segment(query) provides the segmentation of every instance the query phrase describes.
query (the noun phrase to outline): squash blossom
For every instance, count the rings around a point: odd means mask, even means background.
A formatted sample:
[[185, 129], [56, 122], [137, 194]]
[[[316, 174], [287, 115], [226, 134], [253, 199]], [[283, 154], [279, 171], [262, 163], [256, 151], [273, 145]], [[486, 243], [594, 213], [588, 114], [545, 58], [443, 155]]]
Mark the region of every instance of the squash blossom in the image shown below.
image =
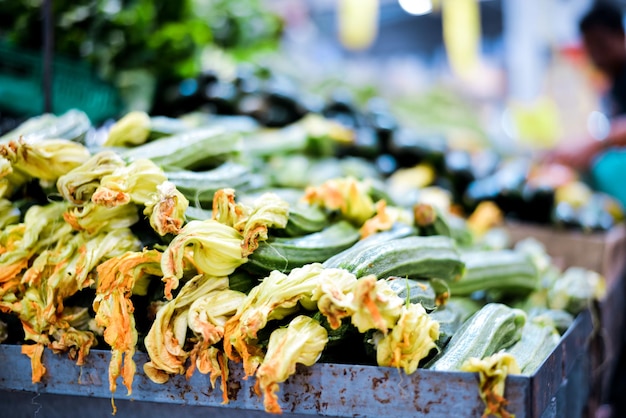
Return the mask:
[[322, 264], [316, 263], [294, 269], [287, 275], [275, 270], [258, 285], [252, 289], [233, 317], [226, 323], [224, 337], [224, 349], [229, 359], [237, 361], [243, 360], [244, 371], [248, 376], [253, 375], [263, 357], [262, 351], [256, 344], [257, 332], [265, 327], [270, 320], [281, 319], [297, 311], [299, 300], [310, 299], [313, 292], [318, 286], [319, 276], [323, 269]]
[[104, 144], [104, 146], [131, 146], [140, 145], [146, 142], [150, 133], [150, 117], [144, 112], [138, 111], [134, 111], [127, 114], [116, 122], [111, 128]]
[[387, 282], [382, 280], [378, 281], [374, 275], [369, 275], [358, 279], [353, 291], [353, 295], [351, 320], [353, 325], [362, 333], [372, 329], [376, 329], [386, 334], [389, 329], [394, 327], [401, 315], [404, 302], [391, 288]]
[[439, 323], [430, 318], [421, 304], [409, 304], [409, 306], [403, 306], [401, 315], [397, 323], [388, 334], [382, 337], [378, 342], [376, 349], [378, 365], [401, 368], [408, 374], [415, 372], [420, 361], [428, 355], [432, 349], [436, 347], [435, 341], [439, 338]]
[[232, 227], [242, 234], [243, 240], [241, 245], [243, 257], [246, 257], [254, 252], [258, 247], [258, 242], [268, 240], [268, 228], [278, 228], [283, 229], [287, 225], [289, 214], [289, 204], [274, 194], [266, 192], [253, 202], [252, 207], [239, 203], [235, 203], [234, 196], [234, 189], [220, 189], [214, 194], [213, 207], [213, 218], [219, 222]]
[[519, 374], [520, 370], [513, 355], [502, 351], [490, 356], [486, 357], [482, 360], [477, 358], [470, 358], [462, 365], [461, 370], [468, 372], [477, 372], [479, 375], [479, 387], [480, 395], [486, 407], [482, 417], [494, 416], [505, 418], [513, 418], [516, 416], [504, 410], [508, 402], [504, 397], [506, 378], [508, 374]]
[[186, 224], [168, 246], [163, 255], [161, 266], [164, 275], [163, 280], [166, 284], [165, 293], [168, 300], [172, 298], [171, 290], [178, 288], [179, 279], [183, 276], [185, 260], [190, 260], [198, 272], [218, 276], [227, 276], [248, 260], [242, 254], [241, 246], [242, 238], [241, 234], [231, 227], [211, 219], [203, 221], [192, 221]]
[[302, 364], [306, 366], [311, 366], [318, 360], [328, 341], [328, 335], [326, 329], [315, 320], [309, 317], [301, 315], [293, 319], [286, 328], [280, 328], [273, 331], [270, 337], [266, 355], [256, 373], [257, 382], [255, 388], [264, 395], [264, 404], [266, 412], [273, 413], [282, 413], [276, 393], [279, 389], [279, 383], [283, 382], [296, 371], [296, 364]]
[[168, 381], [171, 374], [183, 374], [185, 370], [185, 363], [190, 353], [184, 350], [188, 326], [188, 312], [192, 303], [200, 297], [214, 291], [228, 289], [228, 277], [216, 277], [208, 275], [197, 275], [184, 285], [177, 296], [160, 308], [150, 329], [145, 338], [144, 343], [150, 359], [148, 363], [144, 364], [144, 371], [149, 378], [156, 383], [164, 383]]
[[222, 351], [212, 346], [222, 340], [224, 333], [224, 327], [228, 319], [233, 316], [246, 297], [244, 293], [228, 289], [213, 291], [197, 298], [190, 306], [187, 316], [188, 327], [193, 331], [198, 340], [191, 351], [190, 356], [191, 362], [186, 374], [189, 379], [196, 368], [203, 374], [210, 374], [211, 386], [215, 388], [217, 377], [223, 377], [221, 386], [224, 404], [228, 402], [228, 394], [226, 385], [228, 377], [227, 359]]
[[136, 368], [133, 358], [137, 341], [137, 332], [133, 313], [134, 307], [130, 298], [133, 293], [145, 294], [150, 276], [161, 276], [160, 262], [161, 254], [158, 250], [145, 250], [141, 252], [127, 252], [121, 255], [109, 259], [97, 267], [97, 279], [96, 296], [93, 302], [93, 308], [96, 313], [95, 321], [97, 325], [104, 327], [104, 339], [111, 347], [112, 354], [109, 366], [109, 385], [111, 393], [115, 393], [117, 387], [116, 380], [121, 375], [129, 396], [132, 392], [132, 384]]
[[127, 165], [118, 154], [112, 151], [102, 151], [94, 155], [82, 164], [57, 179], [57, 188], [62, 197], [68, 201], [76, 205], [83, 205], [90, 201], [93, 194], [100, 185], [100, 181], [104, 176], [111, 175], [115, 170], [123, 168]]
[[314, 186], [307, 187], [305, 191], [304, 200], [310, 204], [315, 204], [325, 208], [331, 211], [339, 211], [342, 217], [356, 225], [362, 225], [375, 214], [375, 208], [374, 203], [369, 195], [370, 187], [367, 183], [361, 182], [351, 177], [331, 179], [318, 186]]
[[411, 215], [407, 210], [395, 207], [388, 207], [385, 200], [381, 200], [375, 203], [376, 214], [364, 222], [360, 229], [361, 239], [382, 231], [390, 230], [396, 222], [401, 222], [410, 225], [412, 224], [412, 219]]
[[0, 270], [0, 284], [7, 282], [28, 267], [29, 261], [33, 256], [44, 249], [57, 243], [72, 232], [71, 226], [65, 223], [62, 216], [67, 207], [66, 203], [54, 203], [44, 206], [33, 206], [27, 210], [23, 223], [12, 225], [0, 232]]
[[49, 181], [55, 181], [61, 176], [82, 164], [89, 159], [91, 153], [82, 145], [72, 141], [62, 139], [28, 140], [20, 139], [0, 145], [0, 156], [11, 164], [10, 171], [4, 162], [0, 164], [0, 171], [6, 175], [13, 170], [22, 172], [33, 178]]
[[20, 213], [18, 208], [14, 206], [12, 202], [6, 199], [0, 198], [0, 229], [3, 229], [9, 225], [13, 225], [18, 223], [20, 218]]
[[139, 217], [137, 211], [137, 207], [133, 204], [113, 207], [100, 206], [88, 201], [84, 206], [70, 206], [63, 215], [64, 220], [76, 231], [83, 231], [89, 234], [96, 234], [102, 231], [130, 227], [139, 221]]
[[311, 299], [317, 302], [317, 308], [328, 320], [331, 329], [338, 329], [341, 325], [342, 318], [350, 317], [354, 312], [352, 307], [352, 303], [354, 299], [352, 292], [357, 282], [355, 275], [343, 269], [328, 268], [323, 270], [320, 275], [318, 285], [313, 292]]
[[131, 202], [144, 205], [150, 201], [152, 195], [157, 192], [157, 186], [163, 183], [167, 178], [163, 170], [151, 161], [147, 159], [139, 159], [134, 161], [127, 166], [118, 168], [110, 174], [103, 176], [98, 187], [91, 197], [92, 201], [97, 204], [110, 207], [119, 205], [123, 205]]
[[157, 191], [145, 205], [144, 214], [149, 217], [151, 227], [160, 235], [163, 236], [169, 233], [174, 234], [179, 234], [185, 220], [185, 213], [189, 205], [188, 200], [177, 190], [175, 185], [172, 182], [166, 181], [157, 186]]

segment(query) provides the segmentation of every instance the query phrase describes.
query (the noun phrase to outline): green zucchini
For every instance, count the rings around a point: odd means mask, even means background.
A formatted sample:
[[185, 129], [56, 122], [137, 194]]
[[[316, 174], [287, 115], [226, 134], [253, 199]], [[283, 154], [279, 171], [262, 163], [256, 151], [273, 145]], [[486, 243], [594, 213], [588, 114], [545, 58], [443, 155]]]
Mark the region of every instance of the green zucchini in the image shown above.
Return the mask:
[[429, 313], [430, 317], [439, 323], [439, 337], [436, 343], [439, 349], [443, 349], [447, 344], [463, 323], [462, 312], [459, 311], [444, 305]]
[[453, 296], [466, 296], [478, 291], [497, 291], [517, 295], [530, 293], [538, 287], [539, 283], [538, 271], [530, 258], [524, 254], [509, 250], [500, 250], [496, 251], [478, 251], [466, 252], [461, 255], [461, 259], [465, 264], [465, 273], [461, 279], [450, 284], [450, 289]]
[[532, 321], [528, 321], [522, 329], [521, 339], [506, 351], [514, 356], [523, 375], [532, 375], [558, 345], [560, 340], [559, 333], [553, 326], [547, 325], [542, 325]]
[[409, 236], [413, 236], [417, 234], [417, 229], [412, 226], [402, 223], [395, 223], [392, 228], [386, 231], [379, 232], [361, 240], [351, 247], [341, 252], [324, 262], [324, 267], [329, 268], [344, 268], [349, 265], [354, 260], [356, 256], [369, 247], [375, 247], [381, 244], [395, 239], [404, 238]]
[[303, 152], [308, 144], [308, 134], [305, 128], [302, 124], [293, 124], [289, 126], [281, 129], [266, 129], [245, 134], [243, 138], [244, 152], [252, 156], [263, 157], [267, 157], [296, 152]]
[[476, 301], [470, 298], [466, 297], [459, 297], [453, 296], [445, 304], [446, 308], [453, 310], [459, 313], [461, 322], [464, 322], [470, 317], [477, 312], [482, 308], [483, 304]]
[[232, 274], [228, 276], [229, 282], [229, 288], [246, 294], [254, 287], [260, 283], [258, 277], [242, 269], [237, 269]]
[[456, 242], [458, 246], [463, 247], [470, 247], [474, 242], [474, 237], [472, 233], [467, 226], [467, 222], [462, 217], [451, 215], [446, 218], [450, 231], [450, 235]]
[[378, 279], [393, 276], [415, 278], [436, 278], [448, 281], [458, 280], [462, 276], [464, 267], [456, 248], [454, 242], [451, 238], [441, 236], [423, 237], [417, 237], [413, 236], [384, 242], [379, 245], [366, 248], [355, 256], [353, 260], [343, 263], [342, 267], [359, 277], [374, 274]]
[[130, 160], [146, 158], [163, 167], [175, 167], [183, 169], [196, 169], [216, 165], [224, 161], [226, 157], [239, 152], [241, 148], [240, 133], [226, 131], [220, 128], [198, 128], [179, 134], [163, 138], [132, 148], [120, 151], [123, 158]]
[[188, 206], [185, 212], [185, 216], [187, 221], [197, 220], [202, 221], [212, 218], [212, 211], [210, 210], [194, 206]]
[[389, 285], [389, 286], [398, 296], [404, 300], [414, 304], [420, 303], [428, 313], [438, 307], [437, 300], [437, 294], [434, 288], [430, 284], [428, 280], [416, 280], [392, 276], [385, 279]]
[[455, 333], [443, 351], [430, 362], [426, 367], [438, 371], [458, 371], [466, 360], [473, 357], [481, 359], [511, 346], [521, 339], [522, 329], [526, 322], [526, 314], [520, 310], [496, 303], [489, 303], [467, 320]]
[[329, 220], [325, 212], [318, 206], [305, 203], [295, 203], [297, 204], [290, 205], [288, 222], [285, 228], [286, 235], [293, 237], [300, 236], [320, 231], [329, 225]]
[[258, 248], [248, 257], [248, 261], [244, 266], [247, 270], [257, 273], [265, 273], [276, 270], [286, 273], [297, 267], [316, 262], [322, 263], [329, 258], [354, 244], [360, 237], [359, 231], [349, 223], [344, 220], [331, 225], [319, 232], [295, 238], [273, 237], [264, 242], [260, 243]]
[[30, 136], [42, 139], [48, 138], [65, 139], [77, 142], [84, 142], [85, 135], [92, 126], [88, 116], [82, 111], [75, 109], [71, 109], [59, 116], [49, 114], [45, 114], [31, 118], [27, 120], [15, 129], [0, 137], [0, 142], [4, 142], [12, 140], [16, 140], [21, 136], [28, 137]]
[[168, 180], [175, 184], [177, 189], [191, 202], [210, 204], [216, 191], [225, 188], [232, 188], [238, 190], [244, 190], [249, 187], [252, 181], [252, 176], [249, 169], [245, 166], [230, 162], [225, 162], [218, 167], [212, 170], [197, 172], [199, 171], [179, 170], [174, 168], [166, 167], [165, 170]]
[[148, 140], [151, 141], [165, 137], [172, 136], [190, 130], [189, 124], [183, 120], [177, 118], [173, 118], [162, 116], [157, 116], [155, 117], [150, 117], [150, 132]]

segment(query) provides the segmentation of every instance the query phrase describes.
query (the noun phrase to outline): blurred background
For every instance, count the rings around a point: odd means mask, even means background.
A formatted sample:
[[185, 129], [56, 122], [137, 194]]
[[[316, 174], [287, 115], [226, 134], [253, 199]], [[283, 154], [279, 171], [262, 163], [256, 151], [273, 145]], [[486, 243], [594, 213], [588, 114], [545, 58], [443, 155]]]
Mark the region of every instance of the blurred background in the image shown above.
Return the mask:
[[[577, 20], [594, 2], [590, 0], [316, 0], [185, 0], [178, 2], [139, 0], [0, 0], [0, 112], [3, 132], [17, 124], [20, 119], [47, 111], [59, 113], [79, 103], [97, 124], [131, 110], [142, 109], [155, 114], [174, 115], [201, 108], [210, 112], [245, 113], [246, 109], [226, 109], [242, 91], [266, 88], [302, 99], [307, 107], [321, 106], [335, 95], [362, 105], [373, 97], [384, 97], [403, 123], [426, 127], [455, 124], [480, 137], [505, 147], [517, 142], [545, 148], [566, 137], [580, 137], [596, 117], [604, 84], [588, 63], [582, 50]], [[272, 79], [269, 87], [257, 81], [262, 78]]]

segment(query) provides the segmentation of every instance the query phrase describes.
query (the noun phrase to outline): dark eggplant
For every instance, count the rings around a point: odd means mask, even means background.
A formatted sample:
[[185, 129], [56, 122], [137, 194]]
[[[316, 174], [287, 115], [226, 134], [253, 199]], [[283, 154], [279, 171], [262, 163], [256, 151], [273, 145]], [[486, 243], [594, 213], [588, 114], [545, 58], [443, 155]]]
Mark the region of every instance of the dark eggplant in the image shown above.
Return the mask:
[[423, 162], [431, 164], [437, 172], [443, 171], [445, 154], [447, 150], [447, 145], [444, 137], [436, 135], [427, 135], [421, 134], [405, 129], [398, 129], [393, 136], [390, 145], [391, 154], [396, 158], [400, 167], [411, 167]]
[[546, 224], [550, 222], [555, 202], [555, 192], [553, 188], [548, 186], [532, 186], [527, 183], [523, 189], [523, 197], [525, 209], [520, 218], [527, 221]]
[[453, 150], [446, 153], [444, 160], [444, 173], [453, 185], [454, 200], [457, 201], [463, 196], [469, 185], [474, 179], [474, 173], [472, 167], [472, 161], [469, 152], [461, 150]]

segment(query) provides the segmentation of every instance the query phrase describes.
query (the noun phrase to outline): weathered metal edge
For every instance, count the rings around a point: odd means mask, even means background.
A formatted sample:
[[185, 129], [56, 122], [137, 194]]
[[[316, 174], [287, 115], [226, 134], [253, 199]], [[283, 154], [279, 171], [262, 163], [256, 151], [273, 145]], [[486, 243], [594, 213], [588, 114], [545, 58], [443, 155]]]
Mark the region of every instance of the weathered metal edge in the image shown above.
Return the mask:
[[[484, 407], [478, 393], [477, 376], [469, 373], [420, 370], [409, 376], [395, 369], [382, 367], [334, 364], [317, 364], [311, 367], [298, 367], [296, 374], [282, 384], [278, 396], [283, 410], [289, 413], [347, 417], [422, 417], [441, 418], [453, 416], [481, 417]], [[20, 346], [0, 346], [0, 364], [12, 366], [0, 368], [0, 391], [22, 390], [37, 393], [109, 398], [108, 371], [109, 351], [92, 350], [84, 366], [78, 367], [65, 356], [56, 355], [46, 350], [44, 360], [47, 372], [43, 382], [37, 385], [31, 384], [30, 360], [20, 353]], [[143, 352], [134, 355], [138, 366], [131, 397], [127, 397], [121, 384], [115, 398], [150, 402], [208, 406], [263, 411], [263, 402], [254, 392], [254, 378], [244, 380], [240, 364], [230, 364], [231, 376], [228, 381], [228, 393], [231, 400], [227, 405], [222, 405], [221, 390], [211, 388], [208, 377], [197, 373], [188, 381], [177, 375], [164, 385], [155, 384], [146, 377], [141, 369], [147, 358]], [[508, 410], [520, 417], [530, 416], [530, 378], [523, 376], [509, 376], [505, 395], [509, 401]]]
[[553, 403], [553, 399], [574, 368], [578, 363], [578, 359], [582, 356], [589, 356], [587, 348], [593, 333], [593, 324], [590, 310], [586, 310], [577, 316], [574, 322], [562, 337], [559, 344], [531, 377], [531, 409], [534, 417], [540, 417], [547, 408]]

